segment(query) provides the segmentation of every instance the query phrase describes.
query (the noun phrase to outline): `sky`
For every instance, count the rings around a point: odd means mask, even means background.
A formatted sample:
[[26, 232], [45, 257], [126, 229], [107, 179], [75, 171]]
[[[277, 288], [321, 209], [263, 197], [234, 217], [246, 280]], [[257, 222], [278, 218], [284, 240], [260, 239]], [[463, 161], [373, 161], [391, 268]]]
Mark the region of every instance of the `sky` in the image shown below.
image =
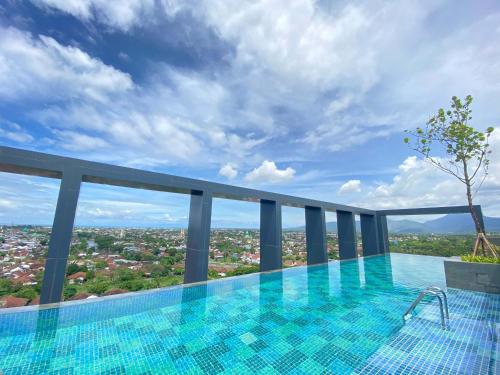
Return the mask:
[[[173, 174], [375, 209], [466, 204], [463, 185], [426, 163], [403, 143], [404, 130], [422, 126], [441, 107], [448, 107], [451, 96], [474, 96], [472, 125], [481, 130], [493, 125], [490, 173], [475, 198], [488, 216], [500, 216], [500, 3], [495, 0], [470, 1], [438, 0], [427, 1], [225, 0], [124, 0], [116, 3], [103, 0], [7, 0], [0, 3], [0, 141], [2, 145]], [[76, 225], [186, 226], [189, 196], [83, 184], [76, 219]], [[0, 173], [0, 223], [51, 224], [60, 181]], [[216, 199], [213, 205], [213, 226], [258, 226], [259, 208], [257, 204]], [[304, 210], [285, 208], [282, 216], [285, 227], [304, 223]]]

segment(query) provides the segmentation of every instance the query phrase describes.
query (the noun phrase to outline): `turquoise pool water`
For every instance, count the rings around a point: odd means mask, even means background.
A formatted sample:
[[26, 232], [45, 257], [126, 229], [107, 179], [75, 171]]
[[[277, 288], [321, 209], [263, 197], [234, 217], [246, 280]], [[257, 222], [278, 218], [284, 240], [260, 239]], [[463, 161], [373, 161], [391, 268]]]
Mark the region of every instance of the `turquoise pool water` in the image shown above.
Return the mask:
[[422, 289], [430, 285], [445, 286], [442, 258], [394, 254], [344, 262], [331, 262], [327, 265], [295, 268], [273, 273], [251, 275], [187, 287], [178, 287], [63, 305], [58, 308], [0, 312], [0, 373], [9, 374], [84, 374], [237, 373], [341, 374], [352, 373], [428, 373], [493, 374], [498, 371], [498, 324], [500, 320], [500, 298], [494, 295], [453, 290], [448, 291], [450, 306], [450, 330], [444, 331], [440, 328], [436, 301], [425, 301], [417, 310], [416, 316], [404, 325], [401, 316]]

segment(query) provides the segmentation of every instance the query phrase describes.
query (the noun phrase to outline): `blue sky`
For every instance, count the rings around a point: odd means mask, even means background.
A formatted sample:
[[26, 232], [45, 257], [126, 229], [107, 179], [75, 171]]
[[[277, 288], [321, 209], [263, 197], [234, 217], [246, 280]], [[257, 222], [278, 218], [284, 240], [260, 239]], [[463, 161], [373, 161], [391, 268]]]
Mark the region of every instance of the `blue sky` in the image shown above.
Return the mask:
[[[242, 1], [154, 1], [49, 0], [7, 1], [0, 4], [0, 144], [146, 169], [373, 208], [424, 206], [466, 203], [462, 186], [416, 157], [402, 142], [403, 130], [421, 125], [440, 107], [447, 105], [452, 95], [474, 95], [474, 125], [481, 129], [500, 125], [500, 4], [496, 1]], [[188, 197], [84, 184], [76, 222], [81, 225], [185, 225]], [[44, 179], [0, 174], [0, 223], [51, 223], [59, 182]], [[500, 128], [492, 135], [491, 173], [476, 198], [489, 216], [500, 216]], [[258, 205], [214, 201], [214, 225], [258, 225]], [[290, 209], [284, 213], [285, 226], [303, 223], [303, 211]]]

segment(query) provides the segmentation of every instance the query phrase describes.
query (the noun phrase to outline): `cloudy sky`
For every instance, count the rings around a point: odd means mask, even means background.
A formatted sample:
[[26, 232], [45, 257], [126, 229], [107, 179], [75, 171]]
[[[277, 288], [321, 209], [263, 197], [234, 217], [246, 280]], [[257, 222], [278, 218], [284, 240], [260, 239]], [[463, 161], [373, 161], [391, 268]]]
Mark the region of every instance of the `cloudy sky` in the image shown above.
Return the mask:
[[[464, 204], [465, 198], [461, 185], [419, 159], [402, 143], [403, 130], [421, 125], [441, 106], [447, 106], [451, 96], [474, 95], [473, 124], [479, 129], [498, 126], [492, 138], [491, 173], [476, 198], [487, 215], [500, 217], [500, 3], [495, 0], [469, 1], [433, 1], [222, 0], [124, 0], [116, 3], [103, 0], [6, 0], [0, 6], [0, 144], [10, 146], [128, 166], [372, 208], [380, 208]], [[84, 184], [76, 224], [111, 225], [185, 225], [189, 197]], [[59, 181], [4, 174], [0, 174], [0, 223], [51, 223]], [[214, 201], [214, 225], [258, 225], [258, 206], [252, 203]], [[284, 224], [295, 225], [304, 221], [301, 209], [284, 210]]]

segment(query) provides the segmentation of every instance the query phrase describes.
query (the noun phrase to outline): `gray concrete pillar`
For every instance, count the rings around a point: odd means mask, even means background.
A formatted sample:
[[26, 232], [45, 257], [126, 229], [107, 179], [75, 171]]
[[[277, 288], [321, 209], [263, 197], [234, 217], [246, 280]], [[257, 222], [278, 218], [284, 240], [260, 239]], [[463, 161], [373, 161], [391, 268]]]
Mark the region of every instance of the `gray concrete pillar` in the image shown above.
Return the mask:
[[357, 257], [356, 246], [356, 234], [355, 217], [353, 212], [345, 211], [341, 211], [336, 211], [337, 215], [337, 229], [338, 235], [339, 255], [340, 259], [351, 259]]
[[385, 215], [378, 215], [376, 216], [377, 224], [378, 235], [379, 247], [379, 253], [381, 254], [388, 253], [389, 251], [389, 240], [388, 233], [387, 216]]
[[187, 243], [184, 278], [184, 283], [190, 283], [202, 281], [206, 281], [208, 277], [208, 269], [209, 247], [211, 221], [212, 201], [212, 193], [205, 191], [192, 191], [191, 196], [189, 218]]
[[260, 207], [260, 271], [267, 271], [282, 268], [282, 226], [281, 205], [279, 202], [266, 200], [261, 200]]
[[306, 237], [307, 259], [307, 264], [313, 264], [324, 263], [328, 261], [327, 248], [326, 223], [325, 220], [325, 212], [323, 208], [317, 207], [306, 206], [305, 209]]
[[377, 231], [377, 221], [375, 215], [365, 214], [360, 214], [361, 227], [363, 248], [363, 256], [377, 255], [379, 252], [379, 245]]
[[46, 260], [43, 281], [41, 289], [40, 304], [55, 303], [62, 301], [62, 296], [68, 257], [70, 248], [75, 217], [80, 189], [82, 178], [80, 171], [75, 169], [64, 171], [61, 182], [56, 209], [50, 239], [47, 259]]

